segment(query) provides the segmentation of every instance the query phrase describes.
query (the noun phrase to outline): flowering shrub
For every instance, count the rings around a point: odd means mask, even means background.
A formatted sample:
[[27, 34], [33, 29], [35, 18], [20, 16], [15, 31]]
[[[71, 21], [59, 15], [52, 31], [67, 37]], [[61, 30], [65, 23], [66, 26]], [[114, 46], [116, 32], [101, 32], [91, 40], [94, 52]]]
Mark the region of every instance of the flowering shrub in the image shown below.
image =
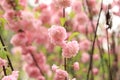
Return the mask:
[[[120, 72], [119, 68], [120, 54], [119, 56], [120, 50], [120, 22], [116, 23], [118, 21], [113, 18], [120, 18], [120, 0], [114, 0], [110, 3], [104, 0], [51, 0], [50, 4], [42, 3], [42, 0], [1, 0], [0, 5], [0, 79], [3, 80], [32, 80], [30, 79], [37, 80], [120, 80], [119, 76]], [[31, 3], [29, 2], [34, 1]]]

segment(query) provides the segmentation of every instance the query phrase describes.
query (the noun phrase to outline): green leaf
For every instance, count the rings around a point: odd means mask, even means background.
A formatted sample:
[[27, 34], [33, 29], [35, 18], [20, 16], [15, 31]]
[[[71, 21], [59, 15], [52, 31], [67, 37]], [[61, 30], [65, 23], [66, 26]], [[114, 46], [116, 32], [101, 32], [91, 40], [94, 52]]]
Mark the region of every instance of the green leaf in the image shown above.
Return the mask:
[[21, 10], [24, 8], [22, 6], [18, 5], [14, 8], [18, 11]]
[[0, 44], [0, 57], [4, 59], [5, 59], [7, 54], [9, 53], [4, 50], [4, 48], [8, 46], [3, 47], [1, 43]]
[[62, 18], [64, 17], [60, 18], [60, 22], [63, 27], [66, 21], [66, 18]]
[[70, 19], [74, 18], [75, 14], [75, 12], [71, 11], [69, 15]]
[[0, 27], [3, 27], [7, 22], [4, 18], [0, 18]]
[[73, 38], [79, 35], [79, 32], [73, 32], [69, 38], [68, 37], [68, 41], [72, 40]]

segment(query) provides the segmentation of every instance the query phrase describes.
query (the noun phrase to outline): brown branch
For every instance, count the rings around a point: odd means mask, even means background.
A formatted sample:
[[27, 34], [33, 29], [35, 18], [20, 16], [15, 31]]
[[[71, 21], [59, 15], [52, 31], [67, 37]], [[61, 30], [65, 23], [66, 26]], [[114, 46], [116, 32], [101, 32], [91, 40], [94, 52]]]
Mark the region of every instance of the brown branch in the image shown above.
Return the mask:
[[[14, 69], [12, 65], [11, 61], [8, 55], [6, 53], [6, 55], [8, 62], [9, 65], [12, 71], [14, 71]], [[7, 49], [3, 40], [1, 34], [0, 37], [0, 41], [1, 41], [3, 48], [4, 46], [4, 51], [8, 52], [7, 51]]]
[[37, 62], [33, 54], [31, 52], [30, 54], [36, 66], [39, 70], [39, 71], [44, 77], [44, 74], [41, 69], [37, 63]]
[[[67, 58], [64, 58], [64, 70], [67, 70]], [[65, 8], [63, 8], [63, 18], [65, 18]], [[66, 21], [63, 26], [65, 27], [66, 25]], [[64, 79], [67, 80], [67, 77]]]
[[[89, 67], [87, 75], [87, 80], [89, 80], [90, 71], [92, 70], [93, 63], [93, 59], [94, 49], [95, 43], [97, 36], [97, 31], [99, 24], [101, 14], [102, 10], [102, 6], [103, 0], [102, 0], [101, 5], [101, 6], [98, 18], [96, 28], [94, 34], [95, 32], [94, 37], [94, 38], [91, 51], [90, 56], [90, 60]], [[88, 1], [86, 0], [87, 4], [88, 6]], [[90, 19], [92, 19], [91, 16]], [[90, 10], [89, 9], [89, 11], [90, 11]]]

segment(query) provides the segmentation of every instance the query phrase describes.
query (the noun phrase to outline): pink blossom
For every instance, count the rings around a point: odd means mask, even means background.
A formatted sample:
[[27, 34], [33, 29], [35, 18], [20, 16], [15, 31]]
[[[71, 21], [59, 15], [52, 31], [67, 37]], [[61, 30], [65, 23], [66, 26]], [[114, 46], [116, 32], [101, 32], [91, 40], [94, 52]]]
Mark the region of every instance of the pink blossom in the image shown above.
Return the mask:
[[1, 79], [4, 80], [17, 80], [15, 77], [11, 76], [5, 76]]
[[10, 42], [12, 44], [15, 46], [23, 46], [27, 45], [28, 41], [28, 39], [24, 32], [20, 32], [20, 33], [15, 34], [12, 38]]
[[73, 67], [75, 71], [79, 70], [80, 66], [79, 68], [79, 63], [78, 62], [74, 62]]
[[70, 6], [70, 2], [71, 4], [70, 0], [53, 0], [53, 1], [57, 6], [65, 8]]
[[58, 68], [58, 66], [54, 64], [52, 65], [52, 69], [55, 73]]
[[56, 25], [60, 24], [60, 16], [59, 16], [55, 14], [56, 15], [52, 16], [51, 20], [51, 24], [55, 24]]
[[16, 12], [13, 10], [7, 10], [5, 14], [4, 15], [5, 20], [6, 19], [8, 24], [5, 25], [5, 28], [8, 29], [12, 30], [17, 32], [20, 28], [19, 24], [18, 26], [18, 20], [17, 22], [18, 18], [19, 16], [20, 18], [21, 12]]
[[27, 64], [25, 67], [25, 69], [29, 76], [35, 78], [41, 75], [40, 71], [39, 70], [35, 65]]
[[90, 49], [91, 43], [89, 40], [85, 39], [86, 40], [83, 40], [79, 42], [80, 50], [86, 51]]
[[96, 4], [96, 0], [88, 0], [88, 6], [94, 6]]
[[52, 43], [56, 45], [60, 45], [64, 43], [64, 41], [67, 37], [67, 35], [66, 31], [64, 27], [58, 26], [53, 25], [49, 30], [48, 28], [48, 34]]
[[19, 71], [13, 71], [12, 73], [12, 77], [13, 76], [16, 78], [18, 78], [18, 75]]
[[1, 58], [0, 59], [0, 67], [5, 66], [7, 61]]
[[84, 52], [83, 54], [82, 52], [81, 60], [84, 64], [85, 63], [89, 61], [90, 57], [90, 55], [89, 54]]
[[94, 15], [98, 13], [99, 11], [97, 7], [95, 6], [99, 6], [98, 5], [96, 0], [88, 0], [88, 7], [90, 8], [92, 15]]
[[22, 56], [24, 62], [25, 60], [27, 64], [34, 64], [32, 57], [30, 54], [27, 54]]
[[5, 76], [1, 79], [3, 80], [18, 80], [18, 72], [20, 71], [13, 71], [11, 75]]
[[0, 3], [3, 9], [7, 11], [8, 10], [12, 8], [10, 4], [5, 0], [1, 0], [1, 3]]
[[82, 10], [82, 5], [81, 1], [77, 0], [73, 0], [73, 3], [72, 1], [71, 6], [74, 12], [75, 11], [76, 13], [80, 13]]
[[[47, 44], [49, 40], [47, 39], [49, 39], [48, 36], [48, 29], [43, 26], [35, 25], [37, 26], [35, 32], [33, 34], [34, 38], [33, 36], [34, 42], [35, 42], [39, 44], [43, 44], [46, 45]], [[41, 36], [38, 36], [39, 35]]]
[[81, 13], [75, 15], [74, 20], [76, 22], [81, 25], [85, 25], [88, 20], [88, 19], [87, 15], [83, 12], [79, 12]]
[[65, 80], [65, 78], [68, 78], [68, 73], [66, 71], [59, 69], [57, 69], [55, 75], [54, 80]]
[[25, 55], [31, 53], [35, 53], [36, 51], [36, 46], [23, 46], [22, 49], [22, 54]]
[[37, 77], [37, 80], [45, 80], [45, 77], [44, 76], [41, 76]]
[[27, 4], [27, 0], [20, 0], [20, 5], [23, 7], [21, 8], [25, 8]]
[[22, 49], [19, 45], [18, 47], [13, 47], [11, 51], [13, 54], [20, 53], [22, 53]]
[[[39, 18], [42, 22], [43, 25], [48, 24], [46, 25], [50, 24], [51, 14], [49, 10], [43, 10]], [[46, 16], [46, 13], [50, 13], [48, 14]]]
[[94, 54], [93, 57], [94, 60], [99, 60], [100, 58], [99, 54]]
[[79, 50], [79, 45], [77, 41], [73, 41], [69, 42], [63, 47], [62, 52], [62, 56], [67, 57], [65, 58], [70, 58], [76, 56]]
[[93, 68], [92, 71], [94, 75], [97, 75], [99, 71], [97, 68]]
[[75, 24], [76, 29], [74, 30], [78, 30], [77, 31], [83, 34], [86, 34], [87, 30], [87, 27], [83, 25], [81, 25], [77, 23], [78, 24]]
[[36, 6], [35, 11], [42, 11], [46, 9], [47, 9], [48, 5], [43, 3], [41, 3], [37, 8]]
[[[47, 63], [46, 62], [46, 55], [45, 57], [44, 53], [40, 52], [42, 53], [36, 53], [34, 54], [35, 58], [36, 59], [38, 64], [41, 66], [43, 64]], [[41, 67], [41, 68], [42, 68], [43, 67]]]

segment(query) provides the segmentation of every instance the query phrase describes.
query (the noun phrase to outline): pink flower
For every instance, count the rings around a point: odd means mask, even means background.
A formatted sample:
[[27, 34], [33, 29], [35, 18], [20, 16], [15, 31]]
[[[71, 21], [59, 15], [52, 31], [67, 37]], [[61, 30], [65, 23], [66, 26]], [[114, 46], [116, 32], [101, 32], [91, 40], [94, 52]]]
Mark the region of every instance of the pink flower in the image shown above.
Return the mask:
[[27, 4], [27, 0], [20, 0], [19, 2], [23, 9], [24, 8], [25, 8]]
[[79, 63], [78, 62], [74, 62], [73, 67], [75, 71], [79, 70]]
[[41, 76], [37, 77], [37, 80], [45, 80], [45, 77]]
[[93, 57], [94, 60], [99, 60], [100, 58], [99, 54], [94, 54]]
[[29, 76], [30, 77], [35, 78], [41, 75], [39, 69], [34, 65], [29, 64], [25, 66], [25, 69]]
[[93, 68], [92, 71], [94, 75], [97, 75], [99, 71], [97, 68]]
[[3, 80], [18, 80], [18, 72], [20, 71], [13, 71], [11, 75], [5, 76], [1, 79]]
[[78, 12], [76, 13], [80, 13], [82, 10], [82, 5], [81, 1], [77, 0], [73, 0], [72, 4], [71, 4], [73, 11]]
[[1, 58], [0, 59], [0, 67], [5, 66], [7, 61]]
[[31, 53], [35, 53], [36, 51], [36, 46], [24, 46], [26, 47], [22, 47], [22, 54], [25, 55]]
[[1, 79], [4, 80], [18, 80], [12, 76], [5, 76]]
[[70, 6], [70, 0], [53, 0], [53, 1], [57, 6], [65, 8]]
[[24, 32], [20, 32], [20, 33], [15, 34], [12, 38], [10, 42], [12, 44], [15, 46], [24, 46], [28, 43], [28, 39], [25, 33]]
[[79, 45], [77, 41], [70, 41], [72, 42], [68, 42], [63, 48], [62, 51], [62, 55], [67, 58], [70, 58], [76, 56], [77, 52], [78, 54], [79, 49]]
[[86, 51], [90, 49], [91, 43], [89, 40], [85, 39], [86, 40], [81, 40], [83, 41], [79, 42], [80, 50]]
[[58, 66], [54, 64], [52, 65], [52, 69], [55, 73], [58, 68]]
[[22, 53], [22, 49], [19, 45], [18, 47], [13, 47], [11, 51], [13, 54], [20, 53]]
[[66, 71], [59, 69], [57, 69], [55, 75], [54, 80], [65, 80], [65, 78], [68, 78], [68, 73]]
[[13, 71], [12, 73], [12, 77], [13, 75], [17, 80], [18, 76], [19, 71]]
[[63, 44], [65, 39], [67, 38], [67, 34], [65, 28], [60, 26], [56, 26], [54, 25], [49, 29], [48, 30], [48, 34], [52, 43], [56, 45], [62, 45]]
[[81, 60], [84, 64], [85, 63], [89, 61], [90, 57], [91, 56], [87, 53], [82, 53]]
[[75, 15], [74, 20], [76, 22], [81, 25], [85, 25], [88, 21], [88, 17], [87, 16], [84, 12], [80, 12], [80, 13]]

